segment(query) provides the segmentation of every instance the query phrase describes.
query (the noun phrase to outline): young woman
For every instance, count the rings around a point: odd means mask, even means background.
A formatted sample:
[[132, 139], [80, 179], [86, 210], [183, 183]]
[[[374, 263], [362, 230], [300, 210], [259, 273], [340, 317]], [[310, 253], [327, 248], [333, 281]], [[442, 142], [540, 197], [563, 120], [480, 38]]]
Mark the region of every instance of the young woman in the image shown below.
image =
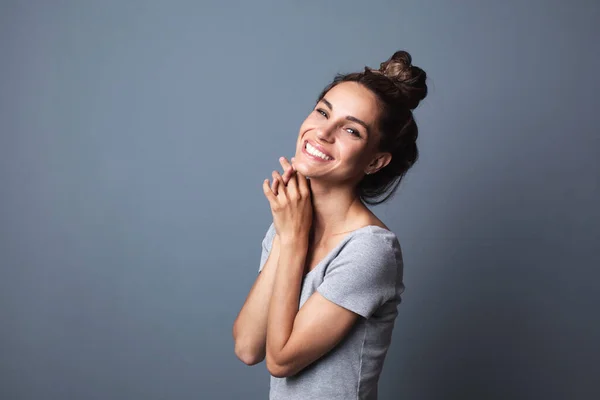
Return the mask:
[[401, 179], [417, 159], [417, 127], [411, 112], [427, 94], [426, 72], [411, 64], [411, 55], [399, 50], [376, 71], [367, 67], [363, 72], [339, 75], [321, 93], [314, 109], [300, 127], [295, 154], [290, 163], [283, 156], [279, 160], [285, 172], [272, 171], [273, 182], [263, 181], [263, 189], [274, 218], [263, 240], [259, 274], [233, 326], [236, 354], [245, 364], [252, 365], [266, 359], [266, 366], [271, 375], [270, 399], [376, 399], [378, 381], [391, 339], [400, 297], [404, 289], [402, 256], [398, 238], [365, 206], [383, 203], [394, 193]]

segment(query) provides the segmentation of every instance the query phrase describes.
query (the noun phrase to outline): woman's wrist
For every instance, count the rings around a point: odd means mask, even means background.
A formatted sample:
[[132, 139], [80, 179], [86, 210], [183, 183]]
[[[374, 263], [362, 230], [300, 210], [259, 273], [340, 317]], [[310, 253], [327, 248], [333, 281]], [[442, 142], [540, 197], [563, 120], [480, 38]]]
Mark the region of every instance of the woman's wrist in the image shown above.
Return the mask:
[[305, 247], [308, 246], [308, 234], [296, 233], [298, 234], [289, 234], [279, 235], [279, 241], [281, 246], [301, 246]]

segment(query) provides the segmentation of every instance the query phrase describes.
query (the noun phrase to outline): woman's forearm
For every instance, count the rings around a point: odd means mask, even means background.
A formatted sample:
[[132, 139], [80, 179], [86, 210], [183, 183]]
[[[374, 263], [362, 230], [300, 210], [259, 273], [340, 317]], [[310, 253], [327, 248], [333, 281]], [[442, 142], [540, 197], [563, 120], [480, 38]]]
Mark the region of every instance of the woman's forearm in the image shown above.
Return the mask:
[[276, 361], [291, 335], [295, 318], [298, 312], [301, 285], [308, 248], [308, 237], [300, 236], [287, 241], [282, 241], [278, 267], [275, 274], [275, 280], [269, 308], [267, 324], [267, 351], [269, 356]]
[[257, 364], [265, 358], [266, 350], [267, 316], [268, 318], [269, 302], [272, 294], [280, 252], [279, 238], [277, 234], [273, 241], [272, 248], [266, 262], [248, 294], [247, 298], [234, 323], [233, 328], [233, 335], [235, 343], [235, 353], [240, 360], [249, 365]]

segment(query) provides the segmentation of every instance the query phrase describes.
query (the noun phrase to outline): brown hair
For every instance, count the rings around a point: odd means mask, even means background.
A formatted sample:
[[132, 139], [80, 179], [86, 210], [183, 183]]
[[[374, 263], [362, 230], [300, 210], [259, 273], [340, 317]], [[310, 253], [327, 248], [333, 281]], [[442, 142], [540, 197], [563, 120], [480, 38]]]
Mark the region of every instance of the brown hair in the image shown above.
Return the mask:
[[[364, 72], [360, 72], [345, 74], [338, 74], [319, 96], [317, 102], [321, 100], [330, 89], [342, 82], [357, 82], [373, 92], [379, 101], [380, 111], [378, 122], [380, 138], [377, 151], [392, 153], [392, 158], [388, 165], [380, 169], [376, 173], [364, 176], [357, 186], [357, 194], [364, 203], [375, 205], [383, 203], [393, 195], [406, 173], [418, 159], [418, 150], [416, 144], [418, 130], [412, 112], [427, 95], [426, 74], [421, 68], [412, 65], [412, 59], [409, 53], [405, 51], [397, 51], [386, 61], [380, 64], [378, 71], [365, 66]], [[390, 192], [382, 199], [376, 200], [387, 192]]]

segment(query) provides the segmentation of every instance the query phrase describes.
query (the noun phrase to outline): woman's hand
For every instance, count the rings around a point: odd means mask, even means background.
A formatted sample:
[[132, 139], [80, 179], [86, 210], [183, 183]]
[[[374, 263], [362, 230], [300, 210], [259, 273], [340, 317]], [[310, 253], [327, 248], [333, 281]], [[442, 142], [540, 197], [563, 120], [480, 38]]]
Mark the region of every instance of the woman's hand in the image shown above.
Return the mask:
[[[288, 184], [290, 177], [295, 173], [295, 169], [293, 166], [294, 157], [291, 158], [291, 163], [289, 163], [285, 157], [280, 157], [279, 161], [283, 169], [282, 182], [284, 186]], [[276, 195], [278, 194], [278, 189], [280, 182], [280, 180], [276, 178], [276, 173], [277, 172], [273, 171], [273, 181], [271, 187], [272, 192]], [[274, 238], [274, 245], [278, 245], [279, 239], [279, 235], [277, 232]]]
[[[293, 165], [289, 163], [285, 157], [280, 157], [279, 160], [284, 172], [283, 171], [282, 179], [284, 186], [287, 185], [291, 177], [295, 172]], [[276, 174], [275, 176], [276, 171], [273, 171], [273, 182], [271, 186], [272, 191], [276, 196], [278, 193], [278, 188], [280, 180], [276, 179]], [[291, 160], [293, 164], [294, 159], [292, 156]]]
[[[297, 172], [290, 174], [289, 181], [285, 184], [282, 176], [277, 171], [273, 171], [273, 187], [277, 187], [277, 192], [273, 191], [268, 179], [263, 182], [263, 191], [269, 202], [273, 216], [274, 227], [282, 242], [293, 241], [300, 239], [308, 239], [309, 234], [312, 222], [313, 212], [309, 182], [306, 177]], [[289, 164], [285, 158], [281, 156], [280, 161], [285, 168], [288, 168]], [[279, 182], [275, 186], [275, 181]], [[287, 170], [284, 175], [290, 171]]]

